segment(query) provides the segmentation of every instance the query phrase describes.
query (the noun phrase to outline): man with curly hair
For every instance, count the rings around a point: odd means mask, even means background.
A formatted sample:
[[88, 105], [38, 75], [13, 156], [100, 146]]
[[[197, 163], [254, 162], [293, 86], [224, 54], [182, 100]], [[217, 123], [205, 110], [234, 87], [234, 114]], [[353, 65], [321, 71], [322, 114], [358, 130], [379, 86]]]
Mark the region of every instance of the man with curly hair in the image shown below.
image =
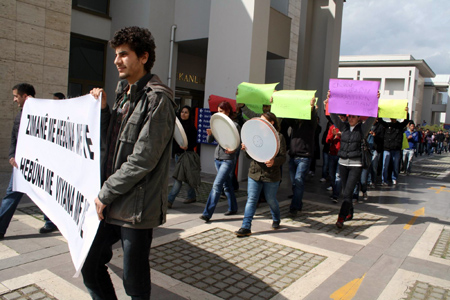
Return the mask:
[[116, 92], [116, 99], [110, 113], [105, 92], [102, 88], [94, 88], [90, 93], [97, 99], [101, 97], [101, 131], [102, 147], [101, 168], [102, 186], [95, 203], [97, 214], [101, 221], [97, 233], [82, 269], [84, 283], [93, 299], [117, 299], [113, 285], [106, 264], [113, 258], [112, 245], [121, 240], [123, 251], [123, 283], [127, 294], [133, 299], [150, 299], [151, 287], [149, 257], [153, 229], [165, 222], [167, 209], [169, 164], [175, 120], [175, 104], [172, 91], [162, 83], [158, 76], [151, 73], [155, 58], [155, 43], [152, 35], [146, 28], [128, 27], [117, 31], [109, 43], [116, 53], [114, 63], [118, 69], [120, 80]]

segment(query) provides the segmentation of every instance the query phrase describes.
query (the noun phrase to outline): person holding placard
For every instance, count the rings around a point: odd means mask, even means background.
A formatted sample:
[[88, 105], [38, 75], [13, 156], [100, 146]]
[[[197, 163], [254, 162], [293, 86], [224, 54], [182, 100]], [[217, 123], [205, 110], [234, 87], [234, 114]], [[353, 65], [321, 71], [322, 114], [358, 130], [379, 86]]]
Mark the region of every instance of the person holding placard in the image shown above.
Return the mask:
[[[15, 117], [12, 129], [11, 138], [11, 142], [9, 152], [9, 162], [13, 168], [18, 168], [17, 162], [15, 161], [16, 149], [18, 138], [19, 129], [22, 113], [22, 109], [26, 100], [30, 97], [35, 97], [35, 89], [31, 84], [25, 83], [16, 84], [12, 89], [13, 97], [13, 101], [17, 103], [20, 110]], [[3, 239], [7, 229], [8, 228], [15, 211], [23, 195], [23, 193], [17, 191], [13, 191], [13, 175], [11, 175], [11, 179], [7, 188], [5, 197], [2, 200], [0, 206], [0, 239]]]
[[[280, 142], [280, 147], [276, 156], [269, 160], [264, 162], [258, 162], [253, 159], [250, 165], [248, 175], [248, 197], [245, 209], [243, 222], [241, 228], [234, 233], [239, 237], [251, 235], [251, 226], [253, 218], [255, 214], [260, 194], [263, 190], [266, 200], [269, 205], [273, 220], [272, 225], [272, 229], [278, 229], [280, 225], [280, 212], [278, 203], [276, 196], [279, 186], [281, 178], [281, 171], [280, 166], [286, 161], [286, 144], [283, 135], [279, 133], [279, 125], [276, 116], [270, 112], [266, 112], [261, 115], [261, 119], [269, 122], [275, 129], [277, 131]], [[246, 150], [245, 146], [242, 142], [242, 150]]]
[[[189, 155], [199, 156], [195, 153], [194, 149], [197, 145], [197, 130], [193, 122], [190, 106], [185, 106], [180, 110], [179, 117], [180, 121], [185, 132], [187, 137], [188, 145], [187, 147], [183, 147], [174, 141], [172, 151], [172, 155], [174, 155], [175, 161], [177, 165], [176, 170], [183, 169], [184, 164], [180, 160], [180, 156], [185, 153]], [[171, 191], [168, 196], [168, 208], [172, 208], [174, 202], [176, 197], [180, 191], [182, 186], [182, 181], [174, 177], [174, 183], [172, 187]], [[193, 187], [189, 186], [187, 194], [187, 199], [182, 203], [187, 204], [196, 202], [196, 193]], [[192, 176], [200, 177], [200, 166], [197, 167], [199, 168], [195, 168], [195, 174], [192, 174]], [[182, 170], [184, 174], [191, 171], [192, 169], [188, 170]]]
[[[213, 214], [220, 197], [223, 186], [228, 200], [228, 210], [224, 215], [235, 215], [238, 209], [235, 195], [231, 180], [230, 173], [234, 171], [234, 168], [237, 157], [236, 156], [237, 149], [224, 149], [218, 144], [215, 151], [215, 165], [217, 173], [204, 210], [200, 218], [206, 222], [209, 222]], [[229, 117], [232, 113], [232, 105], [228, 102], [224, 101], [219, 104], [218, 108], [218, 112], [224, 114]], [[206, 129], [207, 133], [207, 142], [211, 143], [216, 139], [212, 133], [211, 129]], [[240, 128], [239, 126], [235, 121], [234, 124], [239, 132]]]
[[[339, 159], [339, 170], [342, 186], [342, 200], [343, 200], [336, 224], [337, 228], [342, 228], [345, 221], [353, 220], [353, 209], [352, 196], [356, 185], [361, 178], [362, 166], [361, 155], [362, 157], [361, 146], [362, 139], [365, 138], [370, 130], [375, 119], [374, 117], [370, 117], [363, 123], [360, 122], [360, 116], [352, 115], [348, 115], [348, 122], [343, 122], [336, 113], [330, 113], [330, 117], [335, 125], [341, 132], [341, 146], [338, 153]], [[325, 106], [328, 101], [330, 94], [328, 92], [328, 97], [325, 101]]]
[[[388, 183], [388, 171], [391, 160], [393, 164], [392, 169], [392, 184], [396, 186], [399, 172], [403, 137], [404, 130], [406, 126], [409, 122], [409, 113], [407, 113], [407, 117], [402, 122], [398, 122], [397, 119], [391, 119], [391, 122], [387, 122], [380, 118], [379, 117], [378, 122], [385, 128], [384, 141], [383, 161], [382, 178], [382, 185], [387, 187]], [[408, 111], [408, 107], [406, 106], [404, 111]]]
[[83, 281], [92, 298], [113, 300], [117, 298], [107, 265], [113, 257], [112, 246], [120, 240], [123, 251], [123, 284], [127, 295], [134, 299], [150, 299], [151, 283], [149, 257], [153, 234], [153, 229], [166, 222], [170, 155], [176, 120], [176, 104], [173, 98], [173, 91], [161, 82], [158, 76], [151, 73], [155, 60], [155, 38], [148, 29], [133, 26], [119, 29], [109, 43], [115, 54], [114, 63], [117, 69], [120, 80], [117, 87], [115, 101], [110, 112], [105, 91], [99, 87], [92, 90], [90, 94], [101, 101], [101, 172], [102, 186], [95, 201], [95, 209], [101, 222], [82, 269]]
[[292, 185], [293, 195], [289, 211], [289, 217], [294, 218], [297, 216], [298, 211], [301, 211], [303, 205], [302, 201], [303, 197], [305, 180], [309, 170], [311, 162], [314, 156], [315, 136], [315, 132], [317, 125], [317, 116], [315, 106], [315, 97], [313, 97], [310, 102], [311, 110], [311, 116], [310, 120], [296, 120], [292, 127], [289, 155], [290, 155], [289, 168], [290, 177]]

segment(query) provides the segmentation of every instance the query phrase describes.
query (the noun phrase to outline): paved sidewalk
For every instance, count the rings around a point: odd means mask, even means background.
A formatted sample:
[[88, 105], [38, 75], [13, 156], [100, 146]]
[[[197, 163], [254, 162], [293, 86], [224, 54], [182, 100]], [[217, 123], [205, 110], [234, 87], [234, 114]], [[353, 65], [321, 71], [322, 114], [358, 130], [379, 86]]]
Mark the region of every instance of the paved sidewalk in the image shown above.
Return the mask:
[[[379, 187], [368, 191], [369, 199], [355, 205], [355, 217], [340, 230], [334, 226], [340, 205], [333, 204], [329, 199], [328, 184], [319, 182], [320, 177], [309, 178], [306, 186], [303, 211], [294, 219], [288, 218], [290, 187], [286, 165], [278, 196], [282, 216], [281, 229], [271, 231], [271, 215], [266, 203], [260, 205], [252, 225], [252, 236], [238, 239], [233, 232], [241, 227], [246, 198], [246, 182], [241, 182], [238, 194], [239, 214], [232, 216], [223, 216], [227, 209], [227, 199], [221, 200], [210, 222], [206, 224], [198, 218], [203, 210], [214, 176], [202, 174], [203, 183], [196, 204], [182, 204], [186, 191], [184, 187], [169, 213], [166, 224], [155, 230], [150, 259], [152, 270], [152, 299], [396, 299], [450, 299], [450, 154], [444, 154], [415, 158], [411, 176], [401, 175], [397, 186]], [[23, 198], [4, 239], [0, 241], [0, 299], [90, 299], [80, 277], [73, 278], [74, 270], [65, 240], [59, 233], [39, 234], [38, 229], [43, 226], [43, 218], [39, 209], [29, 199]], [[114, 250], [114, 256], [109, 266], [119, 299], [127, 299], [120, 277], [122, 273], [121, 249], [119, 243]], [[3, 196], [11, 174], [0, 173], [0, 195]]]

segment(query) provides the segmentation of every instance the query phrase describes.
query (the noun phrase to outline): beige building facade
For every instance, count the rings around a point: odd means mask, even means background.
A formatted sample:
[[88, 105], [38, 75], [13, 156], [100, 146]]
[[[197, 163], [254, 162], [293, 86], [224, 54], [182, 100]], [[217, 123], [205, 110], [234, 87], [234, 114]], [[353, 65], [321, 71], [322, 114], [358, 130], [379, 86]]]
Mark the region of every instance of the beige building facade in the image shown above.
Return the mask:
[[[149, 28], [156, 40], [156, 62], [152, 72], [156, 74], [176, 92], [176, 101], [181, 105], [190, 105], [195, 108], [208, 108], [207, 98], [212, 94], [234, 99], [237, 85], [242, 82], [264, 83], [281, 82], [276, 89], [317, 89], [317, 96], [322, 99], [328, 89], [328, 79], [337, 77], [339, 58], [341, 28], [344, 0], [232, 0], [228, 1], [192, 0], [141, 0], [131, 1], [109, 0], [1, 0], [1, 47], [11, 59], [2, 59], [2, 87], [0, 91], [0, 100], [6, 109], [1, 112], [0, 119], [3, 124], [1, 131], [0, 169], [10, 170], [7, 159], [12, 121], [18, 110], [12, 103], [11, 88], [14, 84], [25, 81], [35, 85], [38, 98], [49, 98], [53, 92], [62, 92], [73, 98], [86, 93], [94, 86], [104, 86], [111, 104], [118, 78], [113, 61], [115, 52], [107, 47], [107, 42], [117, 29], [134, 25]], [[201, 144], [202, 171], [215, 174], [213, 159], [214, 145]], [[242, 168], [241, 178], [246, 177], [246, 169]]]
[[8, 155], [11, 137], [11, 132], [13, 121], [19, 109], [13, 101], [12, 88], [15, 84], [26, 81], [35, 87], [37, 98], [51, 98], [53, 93], [58, 92], [66, 93], [68, 84], [69, 51], [72, 5], [71, 0], [0, 0], [0, 7], [0, 47], [2, 54], [0, 61], [0, 104], [2, 108], [0, 112], [0, 121], [2, 125], [0, 129], [0, 169], [4, 171], [10, 170], [11, 167], [8, 162]]

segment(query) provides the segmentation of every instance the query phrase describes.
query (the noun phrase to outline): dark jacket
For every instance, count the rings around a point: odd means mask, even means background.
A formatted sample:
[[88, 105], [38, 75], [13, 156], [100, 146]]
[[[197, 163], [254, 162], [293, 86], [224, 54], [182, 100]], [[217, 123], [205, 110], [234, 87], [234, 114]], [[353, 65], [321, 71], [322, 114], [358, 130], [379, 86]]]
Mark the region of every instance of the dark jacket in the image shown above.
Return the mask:
[[[188, 147], [186, 151], [194, 151], [194, 149], [197, 145], [197, 130], [195, 126], [191, 120], [181, 120], [180, 118], [180, 123], [181, 123], [186, 135], [188, 143]], [[176, 154], [181, 154], [185, 152], [185, 150], [181, 149], [177, 142], [175, 141], [173, 142], [172, 157]]]
[[252, 159], [251, 163], [249, 168], [248, 177], [256, 181], [269, 182], [276, 182], [281, 180], [281, 171], [280, 166], [285, 162], [286, 158], [286, 144], [283, 135], [279, 133], [280, 144], [280, 148], [278, 153], [274, 159], [274, 163], [272, 167], [268, 167], [262, 162], [258, 162]]
[[289, 153], [290, 157], [306, 157], [313, 158], [315, 149], [315, 132], [317, 124], [317, 120], [316, 111], [314, 107], [311, 113], [311, 120], [295, 120], [295, 124], [292, 126], [292, 130]]
[[9, 152], [9, 159], [15, 157], [16, 148], [17, 144], [18, 137], [18, 133], [20, 125], [21, 118], [22, 112], [22, 108], [17, 114], [14, 120], [11, 136], [11, 142]]
[[367, 134], [372, 126], [375, 118], [370, 117], [363, 123], [357, 123], [352, 131], [349, 122], [342, 122], [339, 117], [335, 114], [329, 114], [332, 120], [335, 125], [341, 132], [341, 141], [340, 148], [338, 154], [339, 157], [344, 159], [353, 158], [360, 158], [362, 153], [361, 152], [361, 142], [363, 138], [366, 138]]
[[378, 119], [378, 123], [379, 123], [385, 128], [384, 139], [384, 150], [388, 151], [393, 150], [402, 150], [403, 136], [404, 131], [406, 126], [409, 122], [409, 112], [406, 119], [402, 122], [386, 122], [381, 118]]
[[[106, 222], [120, 226], [140, 229], [147, 228], [153, 228], [164, 223], [166, 216], [168, 190], [169, 166], [175, 122], [175, 104], [172, 91], [167, 86], [163, 85], [156, 75], [148, 74], [134, 84], [130, 86], [130, 108], [127, 114], [123, 117], [114, 151], [112, 175], [104, 181], [98, 196], [100, 201], [106, 205]], [[117, 96], [111, 114], [108, 109], [102, 109], [102, 173], [104, 178], [109, 143], [114, 122], [116, 122], [118, 106], [128, 88], [126, 80], [119, 82], [116, 92]]]
[[385, 130], [383, 126], [378, 122], [376, 123], [374, 123], [371, 129], [375, 134], [374, 139], [373, 138], [374, 143], [373, 145], [375, 150], [379, 153], [382, 153], [384, 149], [384, 134]]

